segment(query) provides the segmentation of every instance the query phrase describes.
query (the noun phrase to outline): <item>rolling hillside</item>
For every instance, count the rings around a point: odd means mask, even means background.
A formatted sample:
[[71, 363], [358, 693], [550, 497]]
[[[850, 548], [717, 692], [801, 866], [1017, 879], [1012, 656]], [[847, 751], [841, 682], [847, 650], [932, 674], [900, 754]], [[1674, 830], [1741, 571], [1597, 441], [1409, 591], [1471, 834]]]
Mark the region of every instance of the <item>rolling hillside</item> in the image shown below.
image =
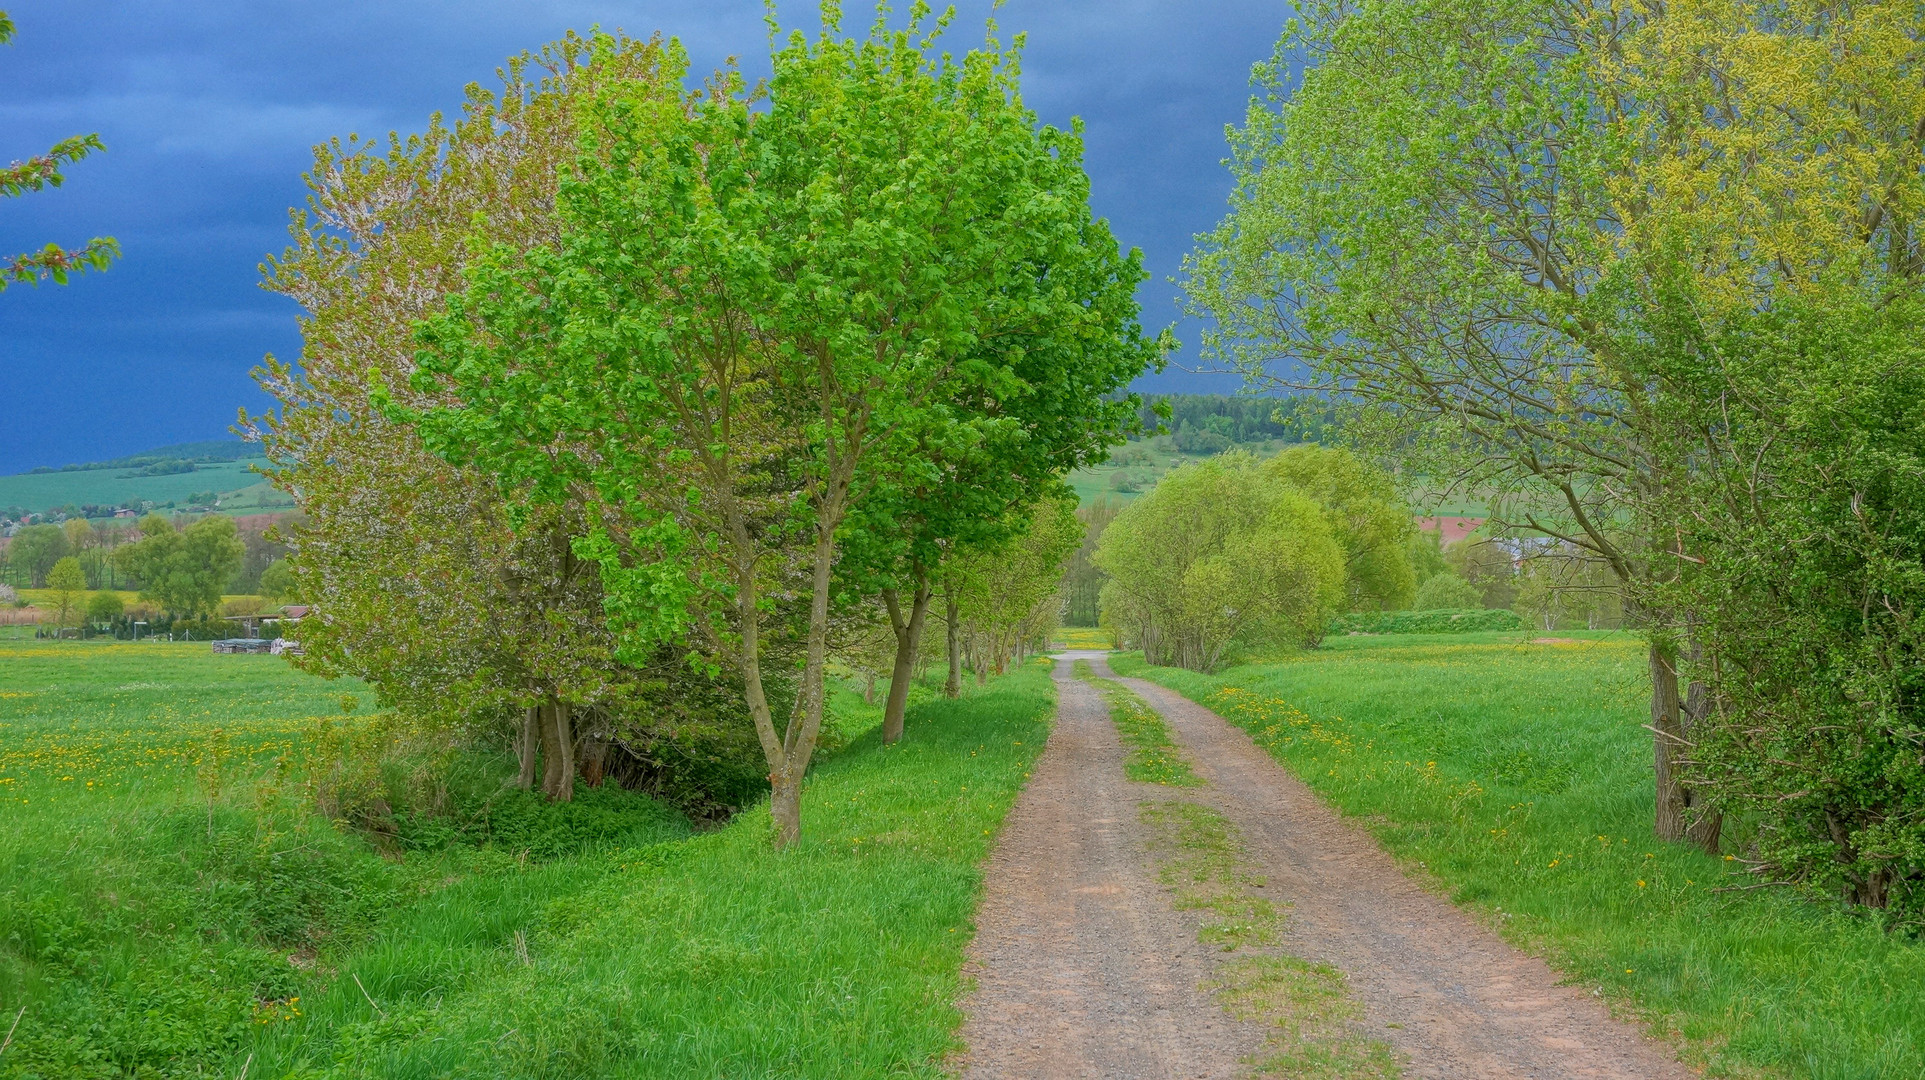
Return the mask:
[[45, 513], [69, 506], [86, 509], [90, 516], [106, 516], [120, 506], [167, 508], [206, 504], [195, 496], [214, 495], [223, 512], [255, 512], [292, 507], [290, 498], [271, 487], [255, 469], [267, 464], [254, 445], [235, 440], [179, 444], [111, 460], [74, 465], [0, 477], [0, 517], [13, 518], [32, 513]]

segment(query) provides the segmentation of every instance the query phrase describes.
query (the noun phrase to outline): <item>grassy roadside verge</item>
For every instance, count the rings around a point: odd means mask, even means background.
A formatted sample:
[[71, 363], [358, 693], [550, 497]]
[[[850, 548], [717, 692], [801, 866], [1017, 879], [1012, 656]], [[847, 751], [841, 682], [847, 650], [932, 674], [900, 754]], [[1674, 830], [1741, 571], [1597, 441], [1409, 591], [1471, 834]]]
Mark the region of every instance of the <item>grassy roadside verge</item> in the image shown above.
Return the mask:
[[342, 686], [305, 678], [268, 657], [210, 657], [204, 647], [29, 644], [0, 664], [0, 804], [0, 1026], [28, 1006], [18, 1038], [0, 1058], [0, 1078], [230, 1076], [273, 1077], [936, 1077], [955, 1037], [962, 956], [980, 887], [979, 866], [1045, 739], [1054, 696], [1045, 665], [1023, 667], [958, 701], [926, 700], [911, 709], [905, 741], [884, 749], [873, 732], [880, 715], [846, 692], [836, 702], [850, 744], [811, 773], [802, 849], [776, 857], [767, 850], [766, 813], [751, 807], [725, 828], [694, 836], [669, 827], [584, 854], [541, 861], [489, 846], [381, 855], [363, 841], [247, 785], [206, 798], [194, 761], [213, 727], [263, 763], [340, 704]]
[[1210, 675], [1145, 666], [1137, 657], [1112, 657], [1113, 669], [1163, 684], [1235, 722], [1336, 808], [1363, 821], [1398, 856], [1486, 917], [1514, 942], [1546, 956], [1576, 981], [1630, 1008], [1714, 1076], [1779, 1075], [1834, 1080], [1925, 1076], [1925, 945], [1888, 936], [1863, 919], [1785, 892], [1713, 892], [1734, 882], [1731, 863], [1651, 839], [1649, 741], [1642, 727], [1642, 659], [1639, 644], [1622, 638], [1538, 646], [1513, 634], [1333, 640], [1317, 653]]

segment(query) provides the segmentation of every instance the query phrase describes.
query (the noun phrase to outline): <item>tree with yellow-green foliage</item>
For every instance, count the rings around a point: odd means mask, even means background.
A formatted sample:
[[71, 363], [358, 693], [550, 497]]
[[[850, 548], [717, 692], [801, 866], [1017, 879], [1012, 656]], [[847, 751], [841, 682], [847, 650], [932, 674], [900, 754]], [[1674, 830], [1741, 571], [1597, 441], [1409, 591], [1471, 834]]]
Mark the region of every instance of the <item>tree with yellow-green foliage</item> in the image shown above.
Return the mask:
[[1321, 506], [1246, 453], [1235, 452], [1173, 470], [1149, 493], [1122, 510], [1104, 532], [1093, 559], [1110, 577], [1102, 591], [1103, 623], [1143, 650], [1148, 661], [1206, 671], [1217, 668], [1234, 648], [1315, 644], [1344, 601], [1345, 553]]
[[1264, 470], [1313, 500], [1324, 513], [1345, 559], [1345, 611], [1394, 610], [1410, 606], [1417, 586], [1408, 548], [1416, 529], [1407, 504], [1390, 477], [1345, 448], [1302, 444], [1285, 450], [1264, 464]]
[[1347, 429], [1412, 455], [1420, 470], [1500, 498], [1500, 526], [1549, 538], [1609, 569], [1649, 636], [1657, 834], [1718, 850], [1722, 803], [1761, 815], [1759, 872], [1823, 886], [1864, 905], [1925, 912], [1925, 774], [1919, 773], [1919, 612], [1925, 608], [1921, 421], [1925, 189], [1925, 26], [1911, 2], [1541, 0], [1312, 0], [1256, 77], [1263, 91], [1234, 140], [1232, 213], [1190, 261], [1189, 296], [1217, 324], [1205, 347], [1268, 386], [1296, 362], [1316, 385], [1364, 406]]
[[69, 555], [58, 560], [49, 572], [47, 578], [47, 587], [52, 592], [56, 627], [64, 628], [78, 621], [76, 617], [87, 588], [85, 576], [77, 557]]

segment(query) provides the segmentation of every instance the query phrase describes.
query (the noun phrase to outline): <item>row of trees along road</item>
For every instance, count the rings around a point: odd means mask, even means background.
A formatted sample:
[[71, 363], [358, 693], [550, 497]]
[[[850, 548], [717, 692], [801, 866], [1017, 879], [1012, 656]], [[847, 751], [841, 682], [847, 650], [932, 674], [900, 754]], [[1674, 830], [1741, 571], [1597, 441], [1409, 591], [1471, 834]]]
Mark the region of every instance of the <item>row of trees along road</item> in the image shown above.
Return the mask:
[[319, 149], [310, 208], [268, 279], [308, 311], [300, 372], [272, 360], [259, 375], [283, 408], [251, 421], [307, 519], [289, 540], [298, 588], [320, 613], [303, 632], [309, 667], [364, 676], [401, 709], [478, 727], [515, 708], [525, 784], [541, 759], [550, 796], [568, 798], [580, 739], [640, 745], [752, 732], [761, 749], [779, 847], [800, 838], [802, 783], [822, 727], [827, 666], [839, 639], [869, 624], [881, 596], [900, 647], [885, 729], [900, 734], [908, 675], [931, 601], [946, 583], [951, 627], [969, 604], [972, 555], [1025, 542], [1038, 504], [1066, 493], [1060, 479], [1133, 431], [1138, 401], [1117, 393], [1158, 356], [1136, 323], [1140, 265], [1089, 212], [1078, 134], [1041, 126], [1020, 101], [1015, 54], [993, 40], [959, 59], [930, 55], [935, 38], [920, 6], [907, 29], [844, 38], [827, 6], [823, 33], [782, 40], [767, 84], [753, 89], [732, 69], [686, 91], [686, 57], [675, 41], [571, 37], [510, 66], [502, 95], [472, 91], [461, 122], [384, 146], [332, 143]]
[[1256, 79], [1262, 93], [1233, 139], [1234, 209], [1189, 262], [1187, 288], [1195, 308], [1216, 320], [1206, 348], [1257, 383], [1326, 389], [1357, 405], [1348, 428], [1433, 476], [1499, 497], [1501, 526], [1549, 535], [1610, 569], [1650, 638], [1657, 834], [1719, 850], [1723, 810], [1743, 810], [1758, 828], [1746, 857], [1764, 881], [1806, 881], [1867, 905], [1925, 909], [1925, 729], [1918, 697], [1925, 414], [1919, 413], [1925, 55], [1915, 4], [1876, 1], [1840, 3], [1403, 0], [1306, 4]]

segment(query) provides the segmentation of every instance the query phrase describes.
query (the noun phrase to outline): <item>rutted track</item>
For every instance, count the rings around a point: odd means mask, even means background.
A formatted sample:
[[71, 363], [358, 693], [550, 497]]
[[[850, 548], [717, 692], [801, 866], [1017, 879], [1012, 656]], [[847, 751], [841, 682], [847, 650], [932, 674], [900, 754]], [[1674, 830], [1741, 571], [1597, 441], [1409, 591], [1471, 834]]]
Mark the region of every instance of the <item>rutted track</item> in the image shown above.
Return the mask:
[[[1073, 658], [1085, 658], [1110, 677], [1103, 653], [1078, 653], [1061, 659], [1055, 675], [1060, 696], [1057, 725], [992, 862], [971, 967], [979, 988], [967, 1003], [965, 1074], [972, 1077], [1224, 1077], [1240, 1075], [1263, 1032], [1227, 1018], [1201, 989], [1211, 954], [1196, 942], [1193, 920], [1175, 913], [1148, 869], [1136, 803], [1171, 790], [1125, 781], [1120, 747], [1100, 696], [1070, 675]], [[1367, 1033], [1397, 1049], [1407, 1076], [1456, 1080], [1683, 1080], [1695, 1075], [1585, 992], [1564, 985], [1542, 961], [1521, 953], [1444, 900], [1409, 882], [1371, 836], [1345, 822], [1238, 730], [1211, 712], [1153, 683], [1120, 679], [1164, 715], [1206, 786], [1182, 794], [1223, 814], [1242, 830], [1252, 865], [1268, 875], [1274, 898], [1291, 903], [1287, 951], [1341, 969], [1364, 1010]]]

